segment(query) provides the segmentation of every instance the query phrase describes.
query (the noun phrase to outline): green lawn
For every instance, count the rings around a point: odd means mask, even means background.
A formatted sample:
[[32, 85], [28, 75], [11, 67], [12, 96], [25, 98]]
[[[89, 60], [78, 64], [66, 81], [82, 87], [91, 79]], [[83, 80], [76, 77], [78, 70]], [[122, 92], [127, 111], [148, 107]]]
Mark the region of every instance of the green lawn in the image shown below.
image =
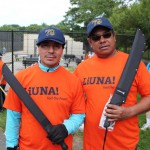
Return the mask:
[[[140, 140], [138, 144], [138, 150], [150, 150], [150, 129], [149, 129], [145, 131], [142, 131], [141, 129], [140, 134]], [[139, 126], [142, 127], [142, 125], [146, 122], [145, 115], [146, 114], [143, 114], [139, 115]]]
[[5, 111], [0, 113], [0, 128], [4, 129], [3, 130], [4, 132], [5, 127], [6, 115], [6, 109]]

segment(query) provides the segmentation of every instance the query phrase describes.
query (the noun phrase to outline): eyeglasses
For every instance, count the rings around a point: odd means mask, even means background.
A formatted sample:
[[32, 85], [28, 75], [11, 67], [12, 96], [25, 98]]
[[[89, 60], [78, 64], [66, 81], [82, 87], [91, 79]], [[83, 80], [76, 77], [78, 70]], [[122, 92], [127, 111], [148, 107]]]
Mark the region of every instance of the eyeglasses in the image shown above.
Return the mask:
[[107, 32], [102, 35], [91, 35], [91, 39], [95, 42], [99, 41], [102, 37], [106, 39], [111, 37], [112, 33], [111, 32]]

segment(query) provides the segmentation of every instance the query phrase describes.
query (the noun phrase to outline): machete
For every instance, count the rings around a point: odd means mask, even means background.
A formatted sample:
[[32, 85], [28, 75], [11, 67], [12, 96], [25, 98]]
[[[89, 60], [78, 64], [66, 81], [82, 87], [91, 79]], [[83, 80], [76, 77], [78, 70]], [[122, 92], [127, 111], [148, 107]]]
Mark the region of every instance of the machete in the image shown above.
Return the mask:
[[[35, 118], [41, 125], [47, 133], [49, 133], [53, 125], [51, 123], [46, 117], [37, 105], [32, 99], [26, 91], [22, 86], [20, 83], [12, 73], [6, 64], [3, 64], [2, 68], [2, 72], [4, 77], [7, 82], [17, 95], [22, 101], [24, 104], [33, 115]], [[62, 149], [63, 150], [67, 150], [68, 148], [68, 147], [64, 141], [60, 144], [60, 145]]]
[[[138, 68], [140, 62], [146, 45], [145, 41], [145, 37], [141, 30], [139, 29], [137, 29], [136, 33], [131, 50], [128, 58], [122, 73], [116, 88], [112, 97], [110, 101], [110, 104], [118, 105], [119, 106], [125, 103], [127, 97], [131, 86]], [[114, 122], [109, 122], [107, 116], [106, 119], [104, 123], [104, 127], [107, 128], [110, 126], [111, 125], [109, 124]]]

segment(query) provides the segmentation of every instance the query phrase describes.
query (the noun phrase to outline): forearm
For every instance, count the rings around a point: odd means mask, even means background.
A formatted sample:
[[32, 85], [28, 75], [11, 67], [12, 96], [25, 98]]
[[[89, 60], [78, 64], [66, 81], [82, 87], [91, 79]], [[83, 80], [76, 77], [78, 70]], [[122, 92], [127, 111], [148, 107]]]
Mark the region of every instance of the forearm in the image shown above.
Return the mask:
[[83, 122], [84, 120], [85, 114], [72, 114], [69, 119], [64, 120], [63, 124], [59, 124], [52, 126], [52, 127], [48, 134], [48, 138], [53, 142], [51, 143], [57, 144], [61, 144], [68, 135], [74, 133], [79, 127]]
[[150, 110], [150, 97], [145, 97], [141, 99], [140, 102], [139, 102], [136, 104], [132, 106], [119, 106], [111, 104], [108, 104], [106, 109], [105, 112], [106, 110], [105, 116], [109, 117], [108, 118], [108, 121], [113, 121], [126, 119], [131, 117], [136, 116], [140, 114], [144, 113]]
[[68, 134], [73, 134], [82, 124], [84, 122], [85, 114], [72, 114], [68, 120], [64, 120], [64, 123], [63, 123], [66, 127], [68, 131]]
[[129, 117], [135, 116], [146, 112], [150, 110], [150, 97], [145, 97], [143, 98], [135, 105], [131, 107], [128, 107], [130, 108], [126, 111], [130, 111], [128, 113], [130, 114]]
[[20, 128], [20, 120], [21, 116], [19, 112], [16, 112], [8, 109], [7, 111], [6, 128], [5, 132], [6, 140], [6, 147], [13, 147], [17, 145], [18, 145], [19, 130]]

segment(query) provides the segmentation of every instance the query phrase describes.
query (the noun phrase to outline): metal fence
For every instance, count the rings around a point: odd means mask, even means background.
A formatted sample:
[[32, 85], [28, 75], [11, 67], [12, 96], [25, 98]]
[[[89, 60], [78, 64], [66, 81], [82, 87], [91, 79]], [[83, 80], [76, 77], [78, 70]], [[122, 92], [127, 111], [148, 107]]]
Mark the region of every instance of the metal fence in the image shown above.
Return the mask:
[[[13, 73], [14, 73], [19, 70], [24, 69], [25, 67], [22, 62], [24, 58], [37, 56], [36, 43], [36, 38], [37, 40], [38, 33], [27, 31], [0, 31], [0, 49], [1, 53], [3, 50], [1, 49], [6, 48], [6, 52], [3, 56], [3, 61], [8, 64], [8, 65]], [[77, 59], [84, 59], [85, 55], [88, 51], [92, 51], [87, 41], [87, 37], [85, 33], [69, 32], [71, 33], [64, 33], [65, 35], [66, 43], [63, 56], [69, 56], [69, 57], [73, 56]], [[134, 35], [117, 34], [117, 49], [118, 49], [127, 53], [129, 53], [133, 42], [134, 36]], [[143, 58], [146, 62], [150, 61], [150, 49], [149, 51], [150, 46], [148, 44], [143, 57]]]

